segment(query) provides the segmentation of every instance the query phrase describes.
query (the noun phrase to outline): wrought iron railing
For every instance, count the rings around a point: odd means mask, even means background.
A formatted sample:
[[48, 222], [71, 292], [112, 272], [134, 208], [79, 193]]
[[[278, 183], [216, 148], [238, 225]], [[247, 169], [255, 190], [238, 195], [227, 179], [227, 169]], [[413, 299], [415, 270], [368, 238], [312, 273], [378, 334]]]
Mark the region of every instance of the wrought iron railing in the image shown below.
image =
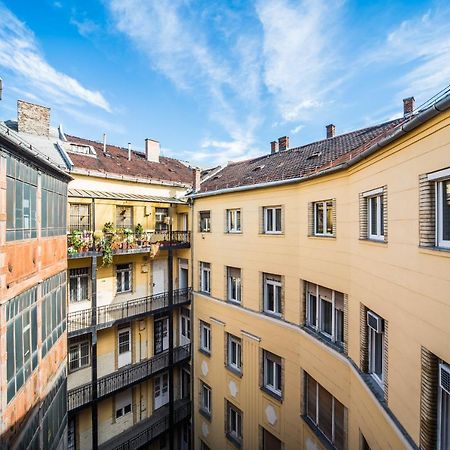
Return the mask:
[[133, 232], [129, 232], [125, 229], [120, 229], [113, 232], [103, 233], [99, 237], [91, 231], [83, 230], [72, 230], [67, 236], [68, 255], [73, 257], [79, 255], [88, 254], [92, 252], [103, 253], [106, 249], [111, 250], [113, 254], [148, 252], [155, 251], [155, 244], [165, 249], [170, 245], [177, 246], [190, 244], [190, 231], [157, 231], [137, 233]]
[[[103, 376], [97, 380], [97, 398], [102, 399], [120, 390], [135, 384], [167, 368], [169, 364], [169, 354], [167, 350], [163, 353], [159, 354], [140, 362], [126, 366], [110, 374]], [[68, 410], [70, 411], [84, 406], [88, 404], [93, 400], [92, 395], [92, 383], [89, 382], [68, 391]], [[173, 360], [175, 365], [190, 357], [190, 343], [174, 348]]]
[[[162, 293], [114, 304], [97, 307], [96, 312], [96, 322], [98, 328], [104, 328], [117, 321], [133, 318], [133, 317], [161, 310], [169, 306], [169, 292]], [[85, 309], [79, 311], [71, 312], [67, 314], [68, 334], [73, 333], [81, 330], [90, 328], [92, 325], [92, 319], [93, 309]], [[175, 305], [189, 302], [191, 293], [190, 288], [177, 289], [173, 291], [173, 304]]]

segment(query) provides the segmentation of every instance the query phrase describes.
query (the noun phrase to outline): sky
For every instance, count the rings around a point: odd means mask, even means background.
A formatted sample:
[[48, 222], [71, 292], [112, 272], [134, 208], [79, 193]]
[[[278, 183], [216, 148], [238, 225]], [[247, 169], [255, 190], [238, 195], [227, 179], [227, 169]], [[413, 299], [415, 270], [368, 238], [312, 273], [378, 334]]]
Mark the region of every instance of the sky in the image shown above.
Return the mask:
[[52, 125], [62, 124], [65, 132], [100, 141], [106, 132], [108, 142], [143, 151], [145, 137], [160, 140], [163, 155], [179, 158], [202, 168], [270, 153], [270, 142], [288, 134], [291, 148], [325, 138], [325, 125], [334, 123], [338, 134], [402, 116], [402, 98], [415, 96], [417, 106], [450, 84], [450, 2], [445, 1], [243, 0], [214, 1], [204, 0], [0, 0], [0, 76], [3, 80], [3, 98], [0, 104], [0, 120], [16, 119], [16, 100], [21, 99], [51, 107]]

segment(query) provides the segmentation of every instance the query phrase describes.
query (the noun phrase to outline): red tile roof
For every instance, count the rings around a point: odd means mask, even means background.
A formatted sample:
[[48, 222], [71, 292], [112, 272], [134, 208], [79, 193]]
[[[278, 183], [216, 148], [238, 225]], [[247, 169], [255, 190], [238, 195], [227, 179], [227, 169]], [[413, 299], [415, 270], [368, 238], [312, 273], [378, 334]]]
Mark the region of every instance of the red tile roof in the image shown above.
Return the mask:
[[66, 134], [67, 142], [72, 143], [92, 146], [97, 153], [96, 157], [70, 152], [69, 155], [74, 165], [74, 169], [81, 169], [131, 177], [186, 184], [192, 186], [194, 177], [192, 168], [178, 160], [172, 158], [160, 156], [159, 163], [147, 161], [144, 153], [137, 152], [132, 150], [132, 154], [131, 161], [128, 161], [128, 149], [113, 145], [107, 144], [106, 149], [106, 156], [103, 152], [103, 143], [90, 140]]
[[264, 183], [305, 177], [314, 174], [319, 174], [346, 161], [352, 160], [364, 150], [388, 134], [398, 125], [406, 120], [401, 118], [363, 129], [354, 131], [344, 134], [298, 147], [252, 159], [229, 164], [209, 179], [202, 183], [200, 193], [244, 186], [249, 186]]

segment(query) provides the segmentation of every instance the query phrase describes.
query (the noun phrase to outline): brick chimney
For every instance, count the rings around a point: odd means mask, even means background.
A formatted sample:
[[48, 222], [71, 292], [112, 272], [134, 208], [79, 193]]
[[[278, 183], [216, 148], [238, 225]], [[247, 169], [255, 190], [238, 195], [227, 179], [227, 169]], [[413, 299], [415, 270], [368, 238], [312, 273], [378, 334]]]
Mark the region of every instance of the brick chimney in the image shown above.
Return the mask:
[[326, 125], [326, 135], [327, 139], [329, 138], [333, 138], [335, 136], [335, 132], [336, 128], [334, 124], [328, 124], [330, 125]]
[[21, 132], [45, 136], [49, 136], [50, 124], [50, 108], [35, 104], [29, 103], [18, 99], [17, 106], [17, 113], [18, 131]]
[[159, 141], [154, 140], [150, 139], [145, 139], [145, 152], [147, 161], [156, 162], [160, 163], [159, 162], [160, 150], [160, 145]]
[[198, 168], [194, 168], [193, 171], [193, 188], [194, 192], [198, 192], [200, 190], [201, 178], [201, 170]]
[[411, 116], [414, 110], [415, 102], [415, 98], [413, 97], [410, 97], [403, 99], [403, 110], [404, 116], [405, 118]]
[[280, 153], [282, 151], [283, 151], [287, 150], [289, 147], [289, 137], [287, 136], [283, 136], [278, 139], [278, 145]]
[[278, 148], [278, 142], [276, 141], [272, 141], [271, 144], [271, 154], [276, 153], [277, 153], [279, 149]]

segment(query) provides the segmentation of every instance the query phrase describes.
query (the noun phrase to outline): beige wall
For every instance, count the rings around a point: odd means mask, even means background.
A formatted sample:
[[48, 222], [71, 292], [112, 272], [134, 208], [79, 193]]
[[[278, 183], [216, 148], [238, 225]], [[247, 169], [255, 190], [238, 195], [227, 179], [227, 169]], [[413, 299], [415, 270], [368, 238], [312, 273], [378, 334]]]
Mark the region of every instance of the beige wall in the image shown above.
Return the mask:
[[[300, 441], [307, 449], [308, 429], [301, 420], [301, 371], [306, 370], [348, 408], [348, 448], [358, 448], [360, 428], [373, 448], [403, 448], [406, 443], [351, 364], [360, 362], [360, 303], [364, 304], [389, 322], [388, 353], [388, 406], [415, 442], [419, 441], [420, 375], [420, 345], [450, 363], [450, 289], [449, 252], [419, 249], [418, 224], [419, 174], [450, 167], [450, 114], [442, 114], [416, 131], [349, 170], [303, 183], [196, 199], [194, 206], [194, 288], [198, 289], [199, 261], [211, 262], [212, 300], [200, 294], [195, 295], [195, 344], [198, 348], [198, 320], [220, 319], [225, 325], [213, 324], [213, 354], [209, 359], [196, 352], [194, 387], [198, 389], [204, 363], [208, 366], [207, 379], [213, 390], [213, 420], [205, 434], [201, 415], [196, 415], [196, 436], [203, 438], [211, 448], [218, 448], [225, 443], [223, 419], [224, 399], [231, 395], [227, 387], [232, 376], [224, 367], [224, 331], [241, 335], [243, 330], [262, 338], [258, 344], [245, 341], [243, 378], [235, 381], [242, 396], [232, 400], [244, 411], [244, 448], [256, 448], [258, 424], [264, 425], [267, 398], [258, 388], [259, 364], [258, 351], [254, 347], [267, 349], [285, 359], [285, 398], [274, 406], [279, 418], [276, 426], [267, 429], [286, 443], [286, 448], [297, 448]], [[302, 279], [348, 294], [348, 359], [303, 332], [300, 328], [303, 304]], [[388, 185], [388, 244], [359, 240], [359, 193]], [[336, 238], [308, 237], [308, 202], [335, 198], [337, 215]], [[261, 315], [261, 272], [284, 275], [284, 322]], [[278, 236], [259, 235], [260, 207], [281, 204], [284, 209], [284, 235]], [[231, 306], [221, 301], [225, 296], [225, 266], [240, 267], [242, 271], [242, 307]], [[224, 234], [224, 211], [229, 208], [242, 208], [242, 234]], [[212, 233], [197, 232], [198, 212], [202, 210], [211, 210]]]

